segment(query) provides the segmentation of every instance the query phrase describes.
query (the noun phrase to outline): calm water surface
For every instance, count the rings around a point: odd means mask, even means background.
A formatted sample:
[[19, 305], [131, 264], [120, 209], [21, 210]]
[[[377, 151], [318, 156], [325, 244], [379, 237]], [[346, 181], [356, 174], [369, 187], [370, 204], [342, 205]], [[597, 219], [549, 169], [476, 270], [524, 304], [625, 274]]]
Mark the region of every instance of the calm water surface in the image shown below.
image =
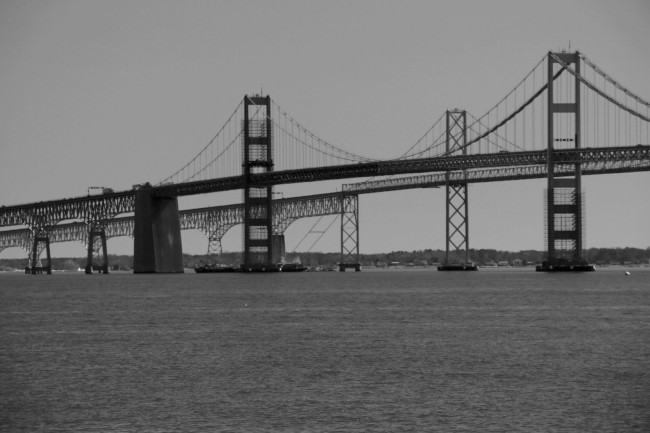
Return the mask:
[[153, 432], [219, 431], [236, 432], [650, 432], [650, 268], [634, 268], [627, 277], [623, 270], [606, 270], [580, 275], [554, 275], [525, 270], [483, 270], [472, 273], [447, 273], [432, 271], [378, 271], [255, 275], [221, 274], [142, 275], [122, 274], [101, 275], [65, 274], [46, 275], [0, 274], [0, 431]]

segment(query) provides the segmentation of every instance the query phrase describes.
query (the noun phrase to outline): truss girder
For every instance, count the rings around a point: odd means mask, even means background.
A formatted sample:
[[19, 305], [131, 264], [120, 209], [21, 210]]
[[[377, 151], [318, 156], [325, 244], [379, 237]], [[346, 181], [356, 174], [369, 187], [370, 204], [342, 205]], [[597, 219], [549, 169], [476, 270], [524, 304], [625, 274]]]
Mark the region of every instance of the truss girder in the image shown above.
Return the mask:
[[218, 227], [225, 226], [231, 226], [243, 223], [244, 215], [244, 205], [228, 205], [230, 206], [208, 207], [199, 209], [183, 211], [179, 212], [181, 228], [182, 230], [193, 229], [197, 229], [202, 231], [207, 234], [215, 231]]
[[188, 210], [179, 212], [180, 218], [181, 230], [197, 229], [203, 233], [208, 240], [208, 254], [221, 254], [222, 250], [221, 240], [228, 230], [234, 226], [243, 223], [244, 213], [244, 205], [229, 205], [231, 206], [210, 207], [192, 210]]
[[[536, 166], [523, 166], [449, 172], [450, 184], [469, 183], [478, 183], [500, 181], [508, 181], [543, 178], [547, 177], [547, 166], [534, 165]], [[446, 176], [443, 172], [423, 175], [383, 179], [361, 183], [343, 184], [344, 193], [373, 193], [418, 188], [435, 188], [445, 186], [446, 182]], [[600, 161], [582, 164], [582, 175], [591, 175], [650, 171], [650, 160], [620, 160], [616, 161]], [[574, 173], [575, 165], [555, 165], [555, 175], [570, 175]]]
[[[279, 234], [284, 233], [288, 226], [297, 219], [316, 216], [339, 214], [341, 210], [341, 193], [334, 193], [275, 200], [273, 206], [274, 232]], [[244, 204], [209, 207], [179, 211], [181, 230], [198, 229], [213, 243], [218, 242], [232, 226], [243, 224]], [[78, 241], [87, 246], [88, 241], [89, 225], [83, 222], [75, 222], [50, 226], [49, 235], [51, 243]], [[0, 231], [0, 250], [17, 246], [29, 251], [33, 237], [31, 230], [26, 229]], [[103, 222], [106, 238], [125, 236], [133, 237], [134, 227], [134, 217], [121, 217]], [[23, 246], [24, 241], [28, 243]]]
[[27, 229], [18, 229], [16, 230], [12, 230], [0, 231], [0, 251], [3, 251], [4, 249], [16, 247], [22, 248], [26, 253], [29, 253], [33, 240], [32, 232]]
[[63, 220], [80, 220], [88, 222], [111, 219], [116, 215], [124, 213], [132, 213], [135, 209], [134, 193], [119, 193], [81, 198], [74, 198], [11, 206], [0, 207], [0, 227], [17, 226], [26, 226], [32, 229], [50, 227]]
[[134, 234], [134, 217], [121, 217], [123, 218], [118, 218], [108, 221], [105, 225], [106, 236], [108, 240], [108, 238], [119, 237], [123, 237], [127, 236], [133, 238]]
[[[540, 151], [504, 152], [493, 154], [464, 155], [406, 160], [379, 161], [359, 164], [301, 169], [252, 174], [256, 184], [261, 186], [331, 180], [362, 177], [385, 176], [403, 174], [465, 170], [488, 168], [540, 165], [546, 165], [548, 160], [547, 150]], [[615, 161], [650, 161], [650, 146], [568, 149], [554, 150], [552, 158], [555, 164], [600, 163]], [[234, 177], [167, 186], [156, 188], [156, 194], [187, 195], [222, 191], [242, 188], [245, 180], [241, 175]]]
[[[291, 183], [338, 179], [442, 171], [471, 170], [503, 167], [504, 171], [515, 170], [519, 167], [547, 165], [547, 151], [532, 151], [453, 157], [444, 157], [407, 161], [391, 161], [364, 163], [348, 166], [331, 167], [258, 174], [251, 175], [259, 178], [260, 183]], [[134, 212], [135, 196], [133, 191], [97, 196], [67, 199], [0, 207], [0, 227], [23, 226], [34, 228], [53, 226], [60, 221], [75, 219], [86, 221], [98, 220], [97, 214], [107, 217]], [[650, 171], [650, 146], [642, 146], [553, 150], [554, 165], [581, 163], [584, 170], [595, 170], [602, 167], [609, 172], [615, 168], [619, 172]], [[156, 195], [186, 195], [240, 189], [244, 186], [242, 175], [229, 178], [154, 187]], [[363, 184], [345, 184], [345, 191], [367, 192]], [[491, 178], [480, 175], [479, 177], [491, 182]], [[396, 182], [409, 182], [401, 180]]]
[[[278, 233], [283, 233], [290, 223], [299, 218], [340, 213], [340, 193], [331, 193], [312, 196], [275, 200], [274, 230]], [[243, 205], [231, 205], [180, 211], [181, 229], [199, 229], [207, 236], [221, 238], [232, 226], [243, 223]], [[547, 178], [547, 166], [536, 165], [450, 172], [449, 176], [450, 184], [493, 182]], [[446, 173], [433, 173], [424, 175], [395, 178], [343, 185], [343, 191], [348, 194], [360, 194], [418, 188], [431, 188], [446, 186]], [[582, 175], [593, 175], [650, 171], [650, 157], [646, 158], [630, 159], [601, 160], [582, 164]], [[88, 225], [81, 222], [76, 223], [59, 224], [50, 228], [50, 243], [77, 241], [87, 246]], [[32, 231], [28, 229], [0, 230], [0, 251], [8, 248], [19, 247], [29, 253], [33, 240]], [[105, 222], [106, 238], [126, 236], [133, 237], [133, 217], [119, 217]], [[555, 165], [555, 175], [572, 175], [574, 169], [574, 165]]]
[[[320, 169], [298, 170], [283, 172], [278, 171], [262, 175], [261, 183], [287, 183], [313, 181], [353, 177], [378, 176], [424, 172], [467, 170], [473, 169], [538, 165], [547, 165], [547, 150], [542, 151], [512, 152], [494, 154], [455, 156], [406, 161], [387, 161], [378, 163], [358, 164], [354, 166], [341, 166], [339, 171], [336, 167], [324, 168]], [[555, 164], [600, 163], [610, 161], [650, 161], [650, 146], [638, 146], [633, 148], [627, 147], [588, 149], [577, 149], [557, 150], [553, 151], [553, 160]]]
[[290, 224], [296, 220], [302, 218], [317, 216], [332, 215], [340, 213], [341, 209], [341, 198], [340, 194], [334, 194], [330, 195], [322, 195], [302, 200], [285, 200], [278, 202], [274, 205], [274, 232], [278, 234], [283, 234]]

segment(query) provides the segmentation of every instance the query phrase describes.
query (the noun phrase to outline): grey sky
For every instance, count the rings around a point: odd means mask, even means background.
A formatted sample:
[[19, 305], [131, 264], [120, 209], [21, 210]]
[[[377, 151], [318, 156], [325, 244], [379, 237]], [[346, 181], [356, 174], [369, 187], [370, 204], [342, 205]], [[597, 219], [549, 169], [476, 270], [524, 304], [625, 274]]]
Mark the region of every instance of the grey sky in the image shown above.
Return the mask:
[[[1, 0], [0, 13], [0, 205], [16, 204], [85, 194], [88, 186], [109, 186], [119, 190], [144, 181], [157, 182], [178, 169], [213, 137], [246, 93], [265, 91], [306, 128], [333, 144], [367, 156], [383, 158], [395, 157], [411, 146], [446, 109], [460, 107], [480, 116], [516, 85], [549, 50], [579, 49], [626, 87], [646, 99], [650, 98], [650, 1], [321, 1], [60, 1]], [[442, 190], [416, 190], [361, 197], [361, 252], [444, 248], [444, 195]], [[543, 249], [543, 180], [479, 185], [470, 187], [470, 246], [476, 248]], [[587, 247], [649, 246], [650, 173], [586, 177]], [[182, 208], [240, 201], [240, 192], [180, 200]], [[183, 233], [184, 250], [189, 253], [204, 253], [208, 243], [200, 232]], [[287, 247], [290, 251], [315, 221], [301, 221], [287, 231]], [[334, 190], [336, 184], [283, 187], [286, 196]], [[313, 250], [337, 251], [339, 246], [338, 222]], [[83, 255], [83, 247], [76, 245], [53, 245], [53, 255]], [[109, 240], [110, 252], [131, 253], [130, 239]], [[224, 240], [226, 250], [240, 249], [241, 233], [234, 229]], [[1, 257], [24, 256], [15, 249], [3, 252]]]

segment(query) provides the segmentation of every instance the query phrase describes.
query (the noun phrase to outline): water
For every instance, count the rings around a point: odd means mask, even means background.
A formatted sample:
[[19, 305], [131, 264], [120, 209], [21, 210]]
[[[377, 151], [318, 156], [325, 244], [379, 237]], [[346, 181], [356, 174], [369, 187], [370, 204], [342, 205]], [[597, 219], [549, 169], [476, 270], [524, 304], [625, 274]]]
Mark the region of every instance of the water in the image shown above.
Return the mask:
[[606, 270], [581, 275], [536, 273], [530, 270], [483, 270], [471, 273], [437, 272], [432, 270], [272, 274], [93, 275], [73, 274], [40, 275], [0, 274], [0, 431], [153, 432], [219, 431], [226, 432], [505, 432], [650, 432], [650, 268], [635, 268], [628, 277], [623, 270]]

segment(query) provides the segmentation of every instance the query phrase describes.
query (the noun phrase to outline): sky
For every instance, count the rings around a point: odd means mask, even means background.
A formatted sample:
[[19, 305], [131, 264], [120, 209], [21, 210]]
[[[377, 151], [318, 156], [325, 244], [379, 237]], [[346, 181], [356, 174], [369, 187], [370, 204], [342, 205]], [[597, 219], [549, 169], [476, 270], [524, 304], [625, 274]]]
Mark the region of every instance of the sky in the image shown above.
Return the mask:
[[[373, 158], [392, 158], [409, 148], [448, 109], [463, 108], [478, 116], [491, 108], [526, 75], [549, 50], [579, 50], [619, 82], [646, 100], [650, 99], [650, 1], [575, 0], [335, 1], [174, 1], [0, 0], [0, 206], [85, 195], [89, 186], [108, 186], [121, 191], [144, 181], [157, 182], [176, 171], [209, 142], [246, 94], [265, 93], [315, 135], [337, 146]], [[360, 196], [360, 253], [445, 248], [445, 198], [443, 189], [422, 189]], [[469, 190], [469, 247], [516, 251], [526, 249], [543, 250], [543, 180], [473, 184]], [[650, 247], [650, 210], [650, 172], [583, 177], [587, 214], [586, 247]], [[286, 231], [286, 249], [291, 252], [304, 237], [300, 250], [340, 251], [340, 236], [338, 220], [315, 245], [316, 231], [323, 231], [334, 218], [299, 220]], [[180, 199], [180, 208], [241, 203], [240, 191]], [[345, 182], [277, 187], [286, 197], [332, 191]], [[190, 254], [205, 254], [208, 240], [198, 231], [183, 232], [183, 250]], [[53, 244], [52, 256], [85, 256], [81, 244]], [[109, 253], [132, 254], [133, 240], [122, 238], [108, 240]], [[223, 239], [225, 251], [241, 250], [241, 229], [232, 229]], [[25, 253], [16, 248], [0, 252], [0, 257], [23, 257]]]

